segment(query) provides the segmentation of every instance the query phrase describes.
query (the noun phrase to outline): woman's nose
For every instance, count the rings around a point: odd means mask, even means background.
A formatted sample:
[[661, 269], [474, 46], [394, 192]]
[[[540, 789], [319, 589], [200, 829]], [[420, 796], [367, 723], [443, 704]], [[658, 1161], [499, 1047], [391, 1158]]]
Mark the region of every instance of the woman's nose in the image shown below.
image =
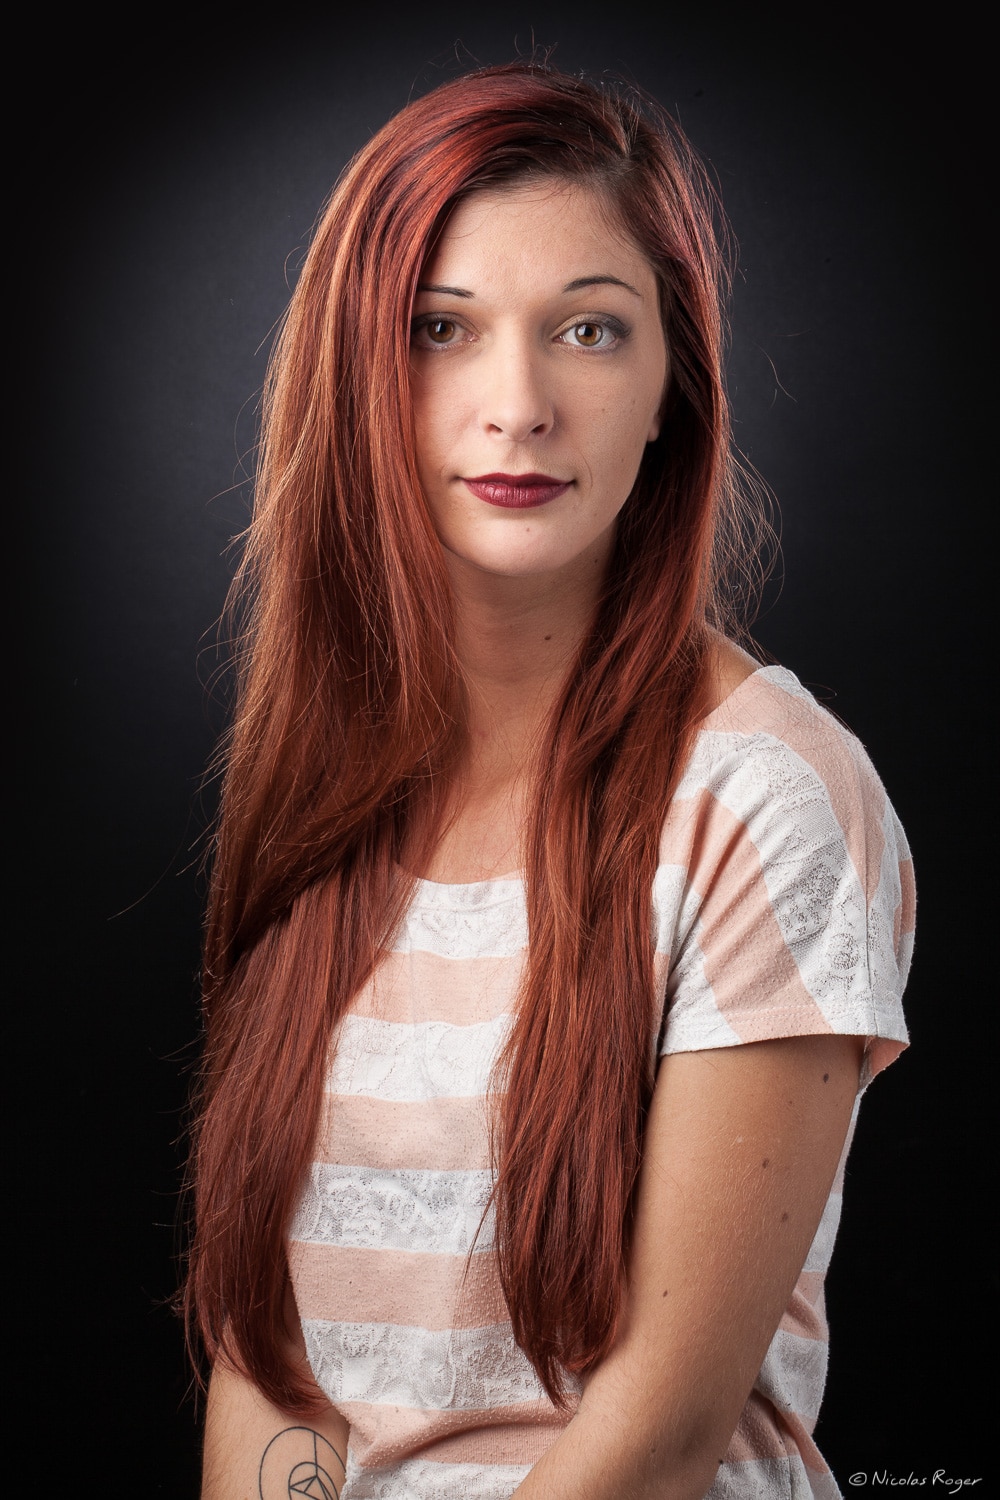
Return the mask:
[[543, 352], [513, 341], [500, 340], [484, 361], [481, 369], [480, 420], [485, 431], [521, 443], [529, 438], [543, 436], [553, 427], [554, 417], [552, 394], [545, 377]]

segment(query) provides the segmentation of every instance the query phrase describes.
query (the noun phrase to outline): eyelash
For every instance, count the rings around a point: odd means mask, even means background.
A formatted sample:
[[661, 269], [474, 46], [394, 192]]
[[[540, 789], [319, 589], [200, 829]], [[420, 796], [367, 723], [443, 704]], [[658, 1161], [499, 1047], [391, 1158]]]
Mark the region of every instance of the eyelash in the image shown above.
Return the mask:
[[[566, 342], [568, 347], [590, 352], [608, 352], [630, 336], [631, 330], [618, 319], [607, 315], [579, 318], [565, 327], [557, 337], [561, 340], [568, 334], [587, 327], [597, 328], [612, 335], [611, 343], [588, 345]], [[420, 334], [436, 323], [451, 325], [457, 330], [462, 330], [466, 327], [457, 318], [436, 314], [424, 314], [414, 319], [411, 332], [411, 341], [415, 344]], [[452, 339], [444, 343], [435, 343], [428, 337], [427, 342], [419, 346], [424, 350], [442, 352], [455, 348], [461, 340]]]

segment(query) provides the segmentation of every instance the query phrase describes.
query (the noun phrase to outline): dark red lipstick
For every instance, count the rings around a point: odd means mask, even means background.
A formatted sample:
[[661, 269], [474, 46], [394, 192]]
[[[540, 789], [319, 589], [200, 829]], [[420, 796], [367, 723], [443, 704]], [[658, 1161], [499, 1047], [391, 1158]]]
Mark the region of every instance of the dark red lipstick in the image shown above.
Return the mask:
[[548, 503], [562, 494], [570, 487], [571, 481], [562, 481], [548, 475], [533, 473], [515, 475], [500, 473], [495, 473], [464, 479], [464, 484], [481, 500], [499, 507], [516, 509], [537, 507]]

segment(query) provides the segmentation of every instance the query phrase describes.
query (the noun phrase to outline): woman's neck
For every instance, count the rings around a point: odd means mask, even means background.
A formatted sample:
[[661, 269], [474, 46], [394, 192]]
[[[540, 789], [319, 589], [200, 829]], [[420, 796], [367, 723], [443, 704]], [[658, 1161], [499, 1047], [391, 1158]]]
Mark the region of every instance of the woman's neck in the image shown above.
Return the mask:
[[524, 830], [534, 790], [534, 769], [538, 749], [569, 670], [596, 609], [601, 573], [595, 569], [581, 577], [506, 578], [452, 565], [456, 624], [455, 649], [467, 683], [468, 725], [467, 750], [451, 781], [440, 839], [418, 874], [446, 883], [464, 883], [509, 873], [521, 867]]
[[474, 741], [496, 741], [516, 750], [525, 737], [534, 743], [541, 726], [547, 721], [574, 657], [594, 617], [604, 570], [604, 559], [585, 559], [583, 567], [557, 575], [508, 577], [486, 574], [450, 558], [456, 625], [455, 647], [469, 690], [470, 730]]

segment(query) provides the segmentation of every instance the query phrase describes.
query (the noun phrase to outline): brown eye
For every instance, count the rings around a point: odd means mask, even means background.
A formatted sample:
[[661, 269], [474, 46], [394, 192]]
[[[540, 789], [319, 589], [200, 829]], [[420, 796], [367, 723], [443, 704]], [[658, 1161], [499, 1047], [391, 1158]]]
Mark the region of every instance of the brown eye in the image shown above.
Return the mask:
[[457, 326], [454, 322], [443, 319], [436, 319], [424, 325], [425, 331], [432, 342], [440, 344], [447, 344], [454, 338]]
[[573, 348], [604, 351], [611, 351], [623, 343], [629, 336], [629, 329], [617, 319], [605, 315], [598, 319], [583, 319], [577, 323], [569, 326], [559, 337], [561, 341]]

